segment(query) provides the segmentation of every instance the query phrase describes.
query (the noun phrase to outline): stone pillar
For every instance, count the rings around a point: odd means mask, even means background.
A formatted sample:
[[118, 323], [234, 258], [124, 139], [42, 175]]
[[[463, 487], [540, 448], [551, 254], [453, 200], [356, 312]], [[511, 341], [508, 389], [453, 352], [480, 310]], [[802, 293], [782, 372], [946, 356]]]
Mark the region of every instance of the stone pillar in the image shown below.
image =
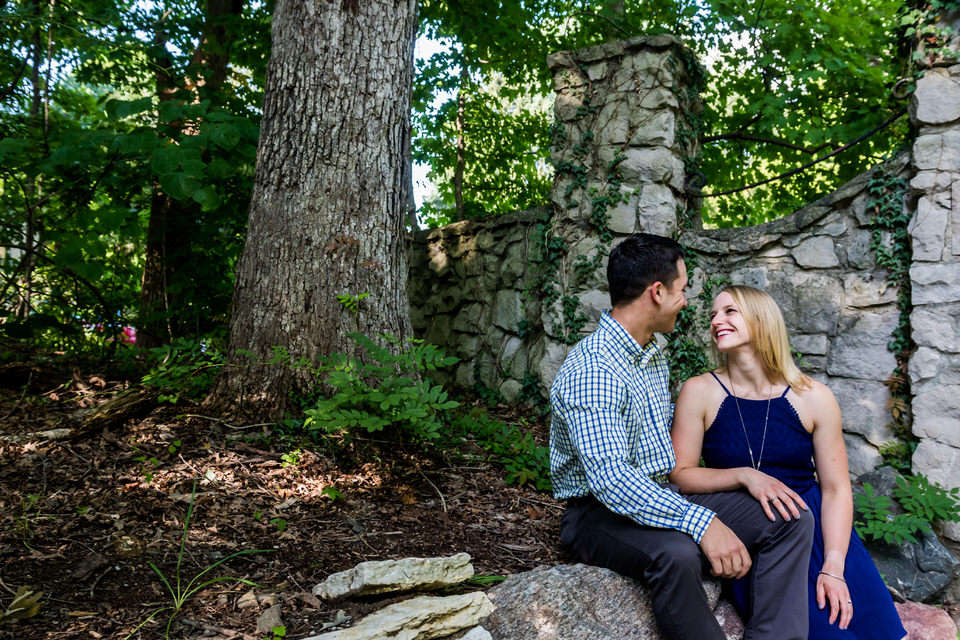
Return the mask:
[[[910, 271], [913, 309], [911, 315], [912, 336], [918, 347], [910, 360], [909, 374], [913, 396], [913, 433], [921, 439], [913, 458], [913, 470], [948, 487], [960, 487], [960, 63], [931, 69], [919, 81], [910, 105], [910, 117], [918, 132], [913, 148], [913, 177], [911, 181], [915, 205], [910, 225], [913, 259]], [[943, 531], [954, 540], [960, 540], [960, 525], [948, 524]]]
[[557, 272], [548, 274], [542, 320], [545, 332], [539, 376], [542, 383], [549, 387], [569, 347], [595, 328], [602, 309], [609, 306], [605, 275], [606, 255], [617, 240], [638, 230], [672, 237], [678, 231], [679, 219], [688, 209], [684, 193], [685, 163], [696, 154], [700, 105], [697, 88], [704, 75], [693, 54], [672, 36], [661, 35], [640, 37], [572, 51], [557, 52], [547, 58], [553, 75], [556, 97], [551, 159], [557, 171], [551, 194], [554, 216], [546, 234], [549, 258], [544, 266]]

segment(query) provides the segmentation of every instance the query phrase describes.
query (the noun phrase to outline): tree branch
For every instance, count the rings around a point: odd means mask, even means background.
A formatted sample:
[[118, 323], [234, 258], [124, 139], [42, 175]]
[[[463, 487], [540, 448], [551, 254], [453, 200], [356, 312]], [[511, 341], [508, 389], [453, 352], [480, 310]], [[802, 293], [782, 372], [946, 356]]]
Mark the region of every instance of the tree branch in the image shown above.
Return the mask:
[[908, 110], [902, 109], [898, 113], [881, 124], [848, 143], [822, 156], [786, 172], [758, 182], [741, 187], [719, 192], [705, 194], [699, 191], [699, 187], [695, 187], [689, 183], [689, 177], [697, 174], [688, 174], [688, 180], [684, 190], [695, 198], [705, 198], [723, 196], [753, 188], [796, 174], [853, 146], [889, 125], [904, 115]]
[[840, 144], [827, 142], [813, 148], [805, 147], [791, 143], [782, 139], [770, 138], [735, 132], [733, 133], [703, 137], [701, 140], [702, 143], [714, 142], [724, 140], [739, 140], [760, 142], [788, 148], [808, 154], [813, 155], [826, 148], [837, 148]]
[[37, 250], [36, 247], [41, 247], [49, 252], [49, 247], [41, 242], [37, 242], [34, 247], [30, 247], [10, 245], [10, 248], [16, 248], [22, 251], [33, 254], [38, 258], [56, 266], [63, 270], [68, 276], [72, 278], [78, 283], [86, 287], [93, 295], [102, 307], [104, 318], [109, 317], [109, 307], [99, 290], [88, 280], [77, 273], [69, 267], [64, 265], [57, 265], [55, 260], [51, 257]]
[[7, 87], [0, 91], [0, 100], [4, 99], [14, 91], [22, 78], [27, 65], [27, 59], [24, 58], [14, 78]]
[[627, 37], [631, 37], [633, 35], [610, 18], [603, 15], [591, 12], [581, 11], [573, 14], [574, 17], [581, 16], [586, 16], [599, 18], [606, 21]]

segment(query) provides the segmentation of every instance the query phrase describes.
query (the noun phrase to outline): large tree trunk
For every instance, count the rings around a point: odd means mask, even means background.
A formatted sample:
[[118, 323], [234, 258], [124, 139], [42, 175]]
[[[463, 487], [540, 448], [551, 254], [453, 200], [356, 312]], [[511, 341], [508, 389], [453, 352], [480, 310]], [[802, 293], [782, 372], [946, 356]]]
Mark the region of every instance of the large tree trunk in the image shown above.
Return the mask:
[[291, 355], [309, 357], [353, 349], [346, 333], [355, 329], [354, 317], [337, 301], [337, 295], [371, 294], [360, 303], [359, 330], [368, 334], [389, 333], [399, 337], [411, 336], [406, 288], [404, 155], [409, 134], [416, 13], [416, 0], [363, 1], [277, 0], [272, 25], [272, 52], [267, 71], [263, 115], [246, 242], [238, 267], [232, 310], [229, 361], [209, 401], [223, 410], [275, 417], [290, 405], [290, 394], [306, 394], [317, 383], [307, 370], [255, 365], [237, 350], [250, 351], [259, 363], [269, 358], [272, 345], [286, 348]]

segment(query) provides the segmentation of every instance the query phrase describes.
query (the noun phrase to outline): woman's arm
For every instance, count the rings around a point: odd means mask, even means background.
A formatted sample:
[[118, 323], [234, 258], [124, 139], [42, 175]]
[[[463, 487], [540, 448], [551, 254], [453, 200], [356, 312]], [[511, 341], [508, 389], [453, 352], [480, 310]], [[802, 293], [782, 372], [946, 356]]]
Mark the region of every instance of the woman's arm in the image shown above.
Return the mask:
[[843, 580], [846, 556], [851, 533], [853, 512], [851, 488], [846, 454], [842, 431], [842, 419], [839, 406], [831, 391], [823, 384], [815, 383], [813, 387], [802, 395], [807, 396], [804, 406], [813, 419], [813, 439], [815, 463], [823, 497], [822, 501], [821, 526], [824, 543], [824, 558], [817, 584], [817, 603], [822, 608], [829, 602], [831, 611], [830, 620], [831, 625], [839, 616], [839, 627], [844, 630], [852, 617], [853, 611], [848, 589]]
[[699, 494], [738, 489], [743, 486], [740, 477], [740, 469], [707, 469], [700, 466], [703, 438], [706, 429], [707, 411], [712, 394], [708, 393], [702, 376], [690, 379], [684, 383], [676, 404], [671, 433], [676, 459], [676, 466], [669, 476], [670, 481], [678, 486], [683, 493]]
[[718, 469], [700, 467], [703, 439], [709, 416], [717, 401], [712, 379], [704, 375], [686, 381], [682, 389], [676, 405], [671, 435], [676, 457], [676, 466], [669, 476], [671, 482], [677, 485], [683, 493], [708, 493], [746, 488], [760, 503], [769, 519], [775, 520], [773, 509], [777, 509], [783, 518], [799, 517], [799, 509], [807, 509], [806, 505], [796, 493], [780, 481], [762, 472], [749, 467]]

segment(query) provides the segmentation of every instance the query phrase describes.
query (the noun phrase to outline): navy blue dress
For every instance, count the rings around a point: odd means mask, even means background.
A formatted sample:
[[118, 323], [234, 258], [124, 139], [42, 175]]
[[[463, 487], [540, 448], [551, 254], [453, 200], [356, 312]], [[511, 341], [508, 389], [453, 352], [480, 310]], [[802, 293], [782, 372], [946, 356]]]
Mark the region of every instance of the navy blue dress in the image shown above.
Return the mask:
[[[854, 609], [852, 621], [846, 630], [840, 630], [836, 622], [829, 624], [829, 602], [823, 610], [817, 608], [816, 585], [824, 554], [824, 544], [820, 523], [822, 499], [814, 468], [812, 435], [805, 430], [795, 409], [786, 397], [789, 388], [779, 397], [770, 400], [765, 442], [763, 438], [764, 423], [769, 401], [737, 398], [740, 414], [734, 398], [719, 379], [714, 375], [727, 394], [713, 423], [704, 436], [702, 456], [707, 467], [716, 468], [752, 467], [746, 436], [755, 460], [759, 461], [761, 471], [780, 480], [800, 495], [816, 518], [816, 525], [809, 569], [809, 593], [810, 639], [901, 640], [906, 634], [891, 597], [870, 556], [856, 532], [852, 531], [845, 563], [845, 577]], [[742, 614], [749, 616], [748, 580], [732, 580], [735, 601]]]

